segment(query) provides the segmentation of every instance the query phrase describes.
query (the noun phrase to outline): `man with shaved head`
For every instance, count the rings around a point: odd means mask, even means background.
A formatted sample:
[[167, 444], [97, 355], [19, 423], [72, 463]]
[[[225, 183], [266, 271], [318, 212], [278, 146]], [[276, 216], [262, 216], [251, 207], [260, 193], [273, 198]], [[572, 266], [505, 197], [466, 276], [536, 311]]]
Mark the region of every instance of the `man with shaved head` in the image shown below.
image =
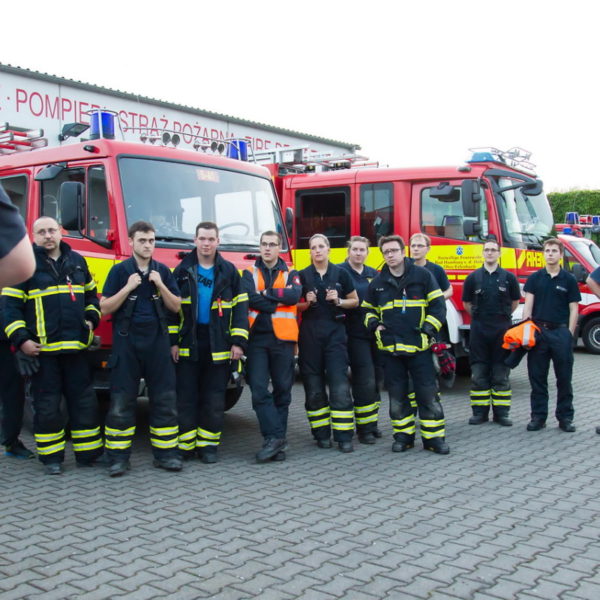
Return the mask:
[[34, 251], [36, 262], [36, 270], [31, 278], [19, 285], [3, 288], [2, 295], [5, 303], [4, 322], [6, 335], [18, 351], [22, 374], [30, 376], [34, 410], [34, 434], [38, 454], [47, 474], [61, 474], [64, 457], [65, 440], [64, 421], [60, 411], [61, 396], [65, 397], [68, 409], [73, 447], [78, 465], [91, 466], [102, 453], [102, 445], [96, 399], [89, 367], [84, 351], [92, 342], [94, 329], [100, 321], [99, 303], [96, 292], [96, 285], [90, 274], [85, 259], [62, 240], [60, 225], [52, 217], [40, 217], [33, 224]]

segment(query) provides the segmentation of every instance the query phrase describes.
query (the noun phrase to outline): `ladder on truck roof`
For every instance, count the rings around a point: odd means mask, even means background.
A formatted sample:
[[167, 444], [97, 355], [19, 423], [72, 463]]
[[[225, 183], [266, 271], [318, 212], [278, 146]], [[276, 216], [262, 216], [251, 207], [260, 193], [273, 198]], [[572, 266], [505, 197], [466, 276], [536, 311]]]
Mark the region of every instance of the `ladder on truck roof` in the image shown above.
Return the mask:
[[306, 146], [298, 147], [282, 147], [255, 153], [255, 161], [260, 164], [278, 164], [280, 174], [337, 170], [355, 167], [379, 167], [379, 162], [367, 163], [368, 157], [362, 156], [352, 153], [336, 155], [331, 153], [317, 153]]
[[43, 129], [33, 130], [9, 125], [9, 123], [5, 122], [0, 125], [0, 155], [13, 153], [22, 151], [26, 151], [47, 146], [47, 139], [43, 137], [44, 133]]

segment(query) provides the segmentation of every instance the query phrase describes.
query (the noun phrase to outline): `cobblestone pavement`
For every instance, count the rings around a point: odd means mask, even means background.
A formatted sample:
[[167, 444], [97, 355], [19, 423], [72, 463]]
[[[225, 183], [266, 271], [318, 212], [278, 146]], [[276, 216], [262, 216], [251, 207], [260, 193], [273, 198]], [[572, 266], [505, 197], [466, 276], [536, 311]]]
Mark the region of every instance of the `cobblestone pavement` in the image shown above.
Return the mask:
[[[0, 458], [2, 490], [0, 529], [0, 599], [197, 599], [373, 599], [595, 599], [600, 598], [600, 437], [593, 431], [600, 420], [597, 377], [600, 357], [576, 351], [576, 434], [563, 433], [552, 420], [544, 431], [527, 433], [529, 385], [523, 365], [513, 375], [515, 427], [505, 428], [490, 423], [469, 427], [468, 381], [462, 378], [453, 391], [444, 393], [450, 456], [438, 456], [416, 448], [404, 454], [392, 454], [390, 421], [384, 413], [380, 421], [385, 436], [374, 446], [357, 445], [354, 454], [318, 449], [310, 439], [300, 385], [295, 386], [289, 433], [290, 448], [286, 462], [257, 465], [253, 459], [261, 442], [247, 392], [227, 417], [219, 464], [188, 463], [182, 473], [168, 473], [152, 468], [143, 403], [139, 410], [140, 434], [136, 439], [131, 472], [121, 479], [110, 479], [102, 469], [76, 469], [70, 451], [64, 476], [44, 476], [39, 462]], [[24, 434], [25, 442], [32, 447], [31, 435]]]

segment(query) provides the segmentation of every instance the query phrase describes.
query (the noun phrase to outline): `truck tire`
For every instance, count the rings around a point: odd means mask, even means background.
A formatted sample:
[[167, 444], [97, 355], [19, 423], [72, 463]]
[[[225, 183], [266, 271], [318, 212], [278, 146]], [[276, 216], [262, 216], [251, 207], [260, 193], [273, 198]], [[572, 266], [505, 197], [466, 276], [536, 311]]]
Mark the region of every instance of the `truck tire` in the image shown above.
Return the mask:
[[595, 354], [600, 354], [600, 317], [594, 317], [586, 322], [583, 328], [581, 336], [584, 345], [589, 352]]

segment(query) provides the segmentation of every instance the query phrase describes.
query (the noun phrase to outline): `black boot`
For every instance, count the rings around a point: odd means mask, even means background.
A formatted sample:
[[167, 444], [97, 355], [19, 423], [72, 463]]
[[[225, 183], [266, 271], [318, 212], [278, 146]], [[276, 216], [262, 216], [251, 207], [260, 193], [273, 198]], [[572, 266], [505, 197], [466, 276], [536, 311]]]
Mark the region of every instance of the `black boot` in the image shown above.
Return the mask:
[[489, 406], [472, 406], [473, 416], [469, 419], [468, 423], [472, 425], [476, 425], [481, 424], [489, 420]]
[[509, 406], [493, 406], [493, 421], [498, 424], [502, 426], [512, 426], [513, 424], [512, 420], [508, 417], [509, 411]]
[[429, 439], [423, 439], [423, 446], [425, 450], [428, 450], [438, 454], [448, 455], [450, 451], [448, 444], [446, 442], [444, 437], [436, 437]]

